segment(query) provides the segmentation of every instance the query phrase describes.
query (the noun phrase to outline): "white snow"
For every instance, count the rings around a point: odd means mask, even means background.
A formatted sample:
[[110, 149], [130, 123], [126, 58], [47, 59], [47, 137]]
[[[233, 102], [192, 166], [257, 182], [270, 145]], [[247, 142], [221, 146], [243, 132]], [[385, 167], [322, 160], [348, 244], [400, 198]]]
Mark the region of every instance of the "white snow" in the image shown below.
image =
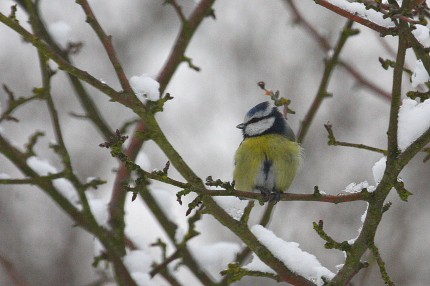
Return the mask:
[[376, 184], [377, 186], [382, 179], [386, 166], [386, 162], [387, 158], [385, 156], [380, 159], [380, 160], [376, 162], [372, 168], [372, 170], [373, 176]]
[[53, 184], [60, 194], [64, 197], [71, 203], [79, 210], [83, 209], [82, 208], [78, 194], [76, 190], [70, 181], [64, 178], [61, 178], [53, 180]]
[[96, 238], [94, 238], [94, 256], [98, 256], [105, 252], [105, 249], [101, 242]]
[[369, 205], [368, 202], [366, 208], [366, 209], [362, 215], [361, 218], [361, 224], [358, 230], [357, 229], [358, 233], [357, 236], [355, 238], [348, 240], [348, 244], [352, 245], [356, 240], [360, 234], [363, 226], [363, 224], [366, 218]]
[[92, 213], [95, 219], [99, 225], [109, 229], [110, 227], [108, 223], [109, 218], [108, 205], [104, 200], [96, 198], [92, 198], [87, 200]]
[[214, 197], [214, 198], [218, 205], [219, 205], [232, 217], [237, 220], [240, 220], [244, 212], [244, 208], [248, 205], [248, 200], [240, 200], [239, 198], [235, 197]]
[[252, 259], [250, 263], [244, 266], [247, 270], [254, 271], [264, 272], [269, 273], [276, 274], [276, 272], [263, 262], [260, 259], [255, 253], [252, 253]]
[[130, 84], [133, 90], [141, 101], [144, 103], [146, 102], [146, 98], [152, 101], [155, 101], [159, 99], [160, 95], [159, 89], [160, 85], [158, 82], [148, 75], [147, 74], [143, 74], [139, 76], [132, 76], [130, 79]]
[[346, 186], [344, 192], [351, 193], [356, 193], [361, 192], [363, 188], [366, 188], [368, 192], [372, 192], [376, 189], [375, 186], [371, 186], [367, 181], [362, 181], [364, 182], [357, 183], [353, 182]]
[[419, 103], [416, 101], [408, 98], [403, 100], [400, 109], [399, 113], [398, 132], [398, 142], [399, 148], [403, 151], [416, 140], [420, 136], [427, 130], [430, 128], [430, 98], [421, 103]]
[[[64, 178], [60, 178], [52, 181], [53, 184], [60, 194], [76, 207], [81, 210], [80, 200], [77, 192], [71, 182]], [[35, 172], [41, 176], [45, 176], [49, 174], [53, 174], [57, 173], [57, 169], [53, 166], [46, 160], [40, 158], [36, 156], [32, 156], [27, 159], [27, 163]]]
[[129, 272], [131, 273], [138, 272], [145, 273], [149, 273], [151, 270], [151, 266], [153, 262], [151, 255], [146, 252], [147, 251], [141, 250], [132, 250], [125, 255], [123, 259], [124, 264]]
[[395, 27], [395, 24], [388, 18], [384, 19], [383, 14], [371, 9], [367, 10], [366, 9], [365, 5], [361, 3], [349, 2], [345, 0], [327, 0], [332, 4], [344, 10], [368, 20], [378, 25], [383, 27], [390, 28]]
[[252, 233], [256, 236], [258, 240], [270, 250], [274, 256], [284, 263], [286, 267], [287, 267], [294, 272], [314, 282], [319, 286], [324, 284], [322, 277], [329, 279], [327, 280], [334, 278], [334, 273], [322, 266], [315, 256], [300, 249], [298, 243], [285, 241], [278, 237], [271, 231], [260, 225], [254, 225], [251, 229]]
[[425, 48], [430, 47], [430, 31], [426, 26], [420, 25], [416, 25], [414, 30], [412, 32], [415, 37]]
[[49, 174], [55, 174], [57, 171], [55, 167], [51, 165], [48, 161], [35, 156], [31, 156], [26, 161], [29, 166], [37, 173], [41, 176], [45, 176]]
[[139, 152], [136, 158], [135, 163], [140, 166], [142, 170], [149, 171], [151, 168], [151, 163], [147, 154], [146, 153], [141, 151], [142, 152]]
[[414, 68], [412, 77], [411, 78], [411, 84], [413, 88], [418, 89], [421, 91], [426, 89], [426, 87], [424, 84], [430, 80], [430, 77], [421, 60], [417, 60]]
[[180, 243], [184, 240], [185, 236], [187, 233], [186, 229], [183, 227], [179, 225], [178, 226], [175, 233], [175, 242], [179, 244]]
[[178, 216], [176, 213], [176, 196], [174, 192], [158, 188], [152, 189], [152, 187], [149, 191], [156, 201], [157, 203], [163, 211], [163, 212], [171, 222], [176, 222], [178, 218]]
[[9, 175], [5, 173], [0, 173], [0, 179], [10, 179], [11, 178], [10, 175]]
[[195, 240], [191, 240], [188, 245], [189, 248], [194, 257], [198, 262], [202, 266], [207, 270], [216, 281], [220, 281], [222, 277], [219, 273], [223, 270], [227, 268], [228, 264], [234, 261], [238, 252], [242, 249], [240, 248], [239, 244], [231, 242], [219, 242], [212, 244], [206, 245], [202, 245]]
[[52, 23], [48, 25], [48, 30], [54, 39], [64, 50], [65, 47], [66, 49], [69, 42], [72, 42], [71, 35], [72, 30], [69, 24], [63, 21], [58, 21]]

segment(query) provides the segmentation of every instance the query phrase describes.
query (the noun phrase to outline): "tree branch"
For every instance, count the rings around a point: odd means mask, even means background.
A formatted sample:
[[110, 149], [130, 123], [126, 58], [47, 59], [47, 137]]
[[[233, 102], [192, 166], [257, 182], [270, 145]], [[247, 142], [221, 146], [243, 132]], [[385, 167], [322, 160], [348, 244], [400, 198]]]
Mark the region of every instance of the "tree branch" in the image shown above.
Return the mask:
[[82, 8], [87, 16], [86, 20], [88, 24], [92, 27], [95, 32], [103, 45], [108, 56], [115, 70], [117, 76], [120, 82], [123, 89], [126, 93], [133, 93], [133, 91], [128, 80], [128, 79], [116, 54], [116, 52], [112, 44], [112, 37], [107, 35], [102, 28], [92, 10], [92, 9], [87, 0], [75, 0]]
[[352, 30], [353, 21], [348, 20], [340, 34], [337, 44], [332, 56], [326, 59], [324, 72], [316, 95], [309, 109], [300, 125], [300, 127], [297, 138], [298, 142], [303, 142], [311, 123], [317, 112], [323, 100], [330, 95], [327, 91], [328, 84], [330, 80], [333, 71], [338, 61], [340, 53], [344, 46], [348, 38], [354, 34]]

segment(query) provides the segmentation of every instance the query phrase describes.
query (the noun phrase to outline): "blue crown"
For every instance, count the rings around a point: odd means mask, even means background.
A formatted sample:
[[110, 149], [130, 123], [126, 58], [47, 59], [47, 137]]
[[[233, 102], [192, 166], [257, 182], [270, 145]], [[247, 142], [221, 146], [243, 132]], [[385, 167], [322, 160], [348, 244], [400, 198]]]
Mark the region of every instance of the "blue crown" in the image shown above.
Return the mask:
[[267, 101], [263, 102], [258, 104], [248, 111], [247, 116], [249, 118], [253, 117], [256, 113], [269, 109], [270, 103]]

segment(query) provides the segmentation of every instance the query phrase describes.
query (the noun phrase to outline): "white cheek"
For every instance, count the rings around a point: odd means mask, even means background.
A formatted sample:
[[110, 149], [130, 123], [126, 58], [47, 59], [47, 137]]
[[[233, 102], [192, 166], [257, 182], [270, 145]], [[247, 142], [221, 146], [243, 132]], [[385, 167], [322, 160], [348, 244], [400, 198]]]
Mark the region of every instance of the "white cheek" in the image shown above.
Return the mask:
[[246, 126], [245, 130], [245, 134], [246, 134], [250, 136], [254, 136], [262, 133], [271, 127], [272, 127], [275, 121], [275, 118], [271, 117], [259, 121], [255, 123], [249, 124]]

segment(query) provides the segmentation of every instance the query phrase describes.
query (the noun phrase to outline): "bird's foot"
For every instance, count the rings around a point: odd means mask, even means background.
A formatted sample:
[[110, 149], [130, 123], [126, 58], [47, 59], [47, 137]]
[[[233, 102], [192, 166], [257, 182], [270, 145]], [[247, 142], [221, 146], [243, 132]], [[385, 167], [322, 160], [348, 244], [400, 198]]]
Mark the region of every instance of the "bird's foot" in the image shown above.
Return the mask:
[[280, 200], [281, 194], [282, 193], [276, 190], [274, 190], [270, 193], [271, 197], [269, 201], [270, 202], [274, 202], [274, 204], [278, 203]]
[[264, 202], [266, 202], [270, 200], [271, 195], [271, 191], [268, 189], [264, 187], [259, 187], [256, 189], [260, 191]]

